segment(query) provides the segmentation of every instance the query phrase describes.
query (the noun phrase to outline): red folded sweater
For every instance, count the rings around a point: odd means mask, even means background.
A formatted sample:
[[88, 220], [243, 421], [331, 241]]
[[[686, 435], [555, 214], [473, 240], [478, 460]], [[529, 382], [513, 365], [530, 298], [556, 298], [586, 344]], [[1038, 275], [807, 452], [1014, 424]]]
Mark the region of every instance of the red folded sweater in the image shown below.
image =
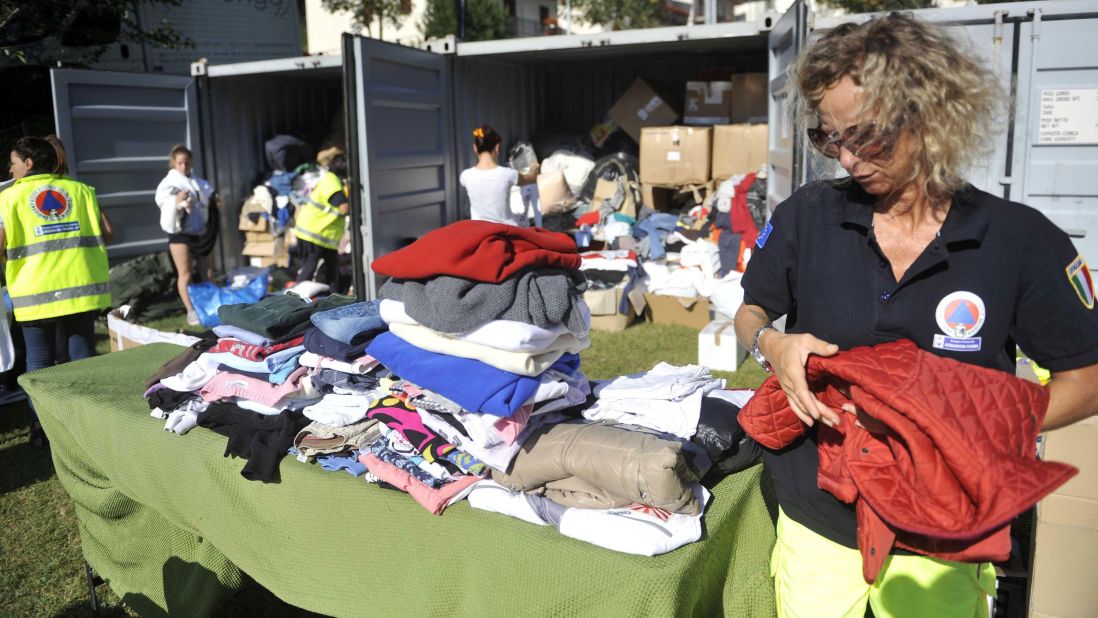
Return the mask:
[[448, 275], [488, 283], [498, 283], [527, 268], [538, 267], [578, 269], [581, 261], [574, 241], [567, 235], [538, 228], [524, 228], [491, 222], [465, 220], [431, 231], [410, 245], [376, 259], [371, 266], [376, 273], [402, 279], [423, 279], [441, 275]]
[[[903, 340], [871, 347], [859, 347], [828, 358], [811, 356], [806, 366], [809, 388], [828, 406], [839, 411], [844, 403], [852, 403], [888, 429], [877, 435], [855, 425], [851, 416], [842, 412], [840, 426], [833, 428], [818, 424], [818, 487], [857, 507], [858, 543], [863, 559], [863, 577], [872, 583], [893, 546], [947, 560], [969, 562], [1001, 561], [1010, 555], [1009, 521], [1079, 472], [1070, 465], [1036, 460], [1036, 439], [1050, 400], [1046, 389], [1001, 371], [968, 364], [922, 351], [911, 341]], [[781, 449], [808, 430], [793, 412], [775, 376], [765, 382], [738, 415], [742, 428], [766, 448]]]

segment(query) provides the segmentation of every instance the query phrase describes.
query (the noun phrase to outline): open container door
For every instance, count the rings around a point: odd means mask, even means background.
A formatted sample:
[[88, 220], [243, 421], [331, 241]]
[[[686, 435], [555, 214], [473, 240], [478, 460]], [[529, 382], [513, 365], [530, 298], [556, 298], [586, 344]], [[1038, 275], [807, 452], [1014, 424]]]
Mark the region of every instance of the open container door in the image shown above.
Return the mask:
[[802, 129], [793, 119], [790, 108], [792, 97], [787, 72], [805, 43], [809, 16], [809, 9], [805, 0], [797, 0], [770, 30], [768, 46], [769, 88], [769, 164], [767, 183], [768, 206], [771, 211], [804, 183], [804, 158]]
[[1098, 29], [1098, 2], [1075, 2], [1046, 6], [1042, 2], [1028, 9], [1026, 21], [1020, 23], [1017, 113], [1013, 158], [1015, 163], [1013, 199], [1039, 209], [1069, 235], [1092, 269], [1098, 266], [1098, 111], [1098, 46], [1093, 42]]
[[394, 250], [427, 233], [456, 219], [452, 167], [453, 156], [451, 122], [450, 58], [438, 54], [361, 37], [344, 35], [344, 64], [352, 218], [355, 264], [355, 290], [360, 298], [374, 298], [377, 284], [370, 265], [374, 258]]
[[111, 258], [154, 252], [167, 248], [167, 235], [159, 228], [159, 210], [154, 201], [155, 189], [167, 171], [169, 151], [174, 144], [186, 144], [196, 155], [195, 168], [202, 175], [197, 99], [194, 81], [189, 77], [52, 68], [51, 75], [56, 125], [59, 137], [65, 145], [70, 175], [95, 188], [101, 208], [114, 223], [115, 237], [108, 249]]

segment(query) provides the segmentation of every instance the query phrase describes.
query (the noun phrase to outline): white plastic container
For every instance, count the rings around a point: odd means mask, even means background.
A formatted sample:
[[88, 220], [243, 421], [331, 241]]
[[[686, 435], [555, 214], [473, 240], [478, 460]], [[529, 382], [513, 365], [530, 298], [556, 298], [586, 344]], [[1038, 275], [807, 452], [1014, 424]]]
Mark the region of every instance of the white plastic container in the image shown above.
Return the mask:
[[698, 364], [714, 370], [725, 371], [736, 371], [741, 363], [746, 359], [747, 351], [737, 343], [732, 321], [713, 320], [698, 334]]

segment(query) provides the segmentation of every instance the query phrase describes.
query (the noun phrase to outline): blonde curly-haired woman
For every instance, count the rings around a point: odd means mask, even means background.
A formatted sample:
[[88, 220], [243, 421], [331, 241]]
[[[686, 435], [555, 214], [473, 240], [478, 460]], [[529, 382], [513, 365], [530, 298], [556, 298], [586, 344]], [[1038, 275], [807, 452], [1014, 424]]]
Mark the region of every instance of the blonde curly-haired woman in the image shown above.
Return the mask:
[[[806, 383], [805, 364], [809, 354], [828, 356], [853, 347], [909, 338], [927, 352], [1013, 373], [1015, 344], [1053, 374], [1044, 429], [1061, 427], [1098, 413], [1098, 325], [1089, 270], [1068, 236], [1037, 211], [978, 190], [963, 180], [970, 163], [989, 150], [1000, 95], [996, 79], [973, 54], [941, 28], [905, 15], [893, 14], [833, 29], [802, 53], [792, 72], [800, 114], [807, 123], [809, 141], [849, 172], [849, 179], [809, 184], [778, 206], [760, 236], [742, 282], [746, 298], [734, 321], [739, 341], [776, 374], [792, 408], [809, 430], [804, 438], [781, 451], [764, 454], [780, 508], [772, 567], [781, 616], [865, 616], [867, 604], [876, 616], [987, 616], [986, 595], [995, 593], [992, 565], [955, 562], [893, 550], [873, 584], [863, 580], [854, 509], [817, 487], [818, 447], [814, 424], [873, 423], [859, 409], [830, 409], [813, 396]], [[785, 334], [769, 324], [780, 315], [788, 316]]]

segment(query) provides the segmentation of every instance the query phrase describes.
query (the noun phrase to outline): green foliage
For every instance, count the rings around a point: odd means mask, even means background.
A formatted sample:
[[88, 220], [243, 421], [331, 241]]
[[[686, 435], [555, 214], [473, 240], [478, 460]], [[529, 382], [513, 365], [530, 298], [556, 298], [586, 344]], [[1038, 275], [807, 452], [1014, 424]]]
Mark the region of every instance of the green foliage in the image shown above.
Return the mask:
[[458, 25], [456, 8], [454, 0], [427, 0], [423, 20], [420, 24], [420, 30], [425, 39], [433, 39], [442, 38], [449, 35], [456, 34]]
[[[90, 64], [98, 60], [112, 43], [148, 44], [156, 47], [176, 49], [194, 47], [194, 43], [167, 23], [151, 26], [141, 24], [133, 10], [133, 0], [38, 0], [31, 2], [20, 0], [0, 0], [0, 52], [8, 60], [23, 64], [53, 65], [59, 62], [70, 64]], [[183, 0], [142, 0], [147, 4], [157, 4], [172, 7], [181, 7]]]
[[581, 12], [583, 21], [589, 24], [600, 24], [610, 30], [640, 29], [664, 25], [666, 18], [663, 0], [571, 0], [571, 8]]
[[[501, 0], [465, 0], [465, 41], [474, 41], [493, 40], [503, 38], [507, 35], [511, 19]], [[425, 39], [438, 38], [457, 33], [458, 25], [457, 12], [454, 0], [428, 0], [423, 22], [419, 25]]]
[[323, 7], [330, 12], [345, 12], [350, 13], [353, 23], [368, 33], [375, 17], [379, 17], [381, 22], [386, 22], [395, 27], [399, 27], [406, 17], [403, 0], [322, 0]]
[[465, 41], [480, 41], [504, 38], [507, 34], [510, 18], [501, 0], [466, 0]]
[[823, 4], [837, 8], [841, 8], [852, 14], [915, 9], [927, 8], [935, 6], [935, 0], [821, 0]]

